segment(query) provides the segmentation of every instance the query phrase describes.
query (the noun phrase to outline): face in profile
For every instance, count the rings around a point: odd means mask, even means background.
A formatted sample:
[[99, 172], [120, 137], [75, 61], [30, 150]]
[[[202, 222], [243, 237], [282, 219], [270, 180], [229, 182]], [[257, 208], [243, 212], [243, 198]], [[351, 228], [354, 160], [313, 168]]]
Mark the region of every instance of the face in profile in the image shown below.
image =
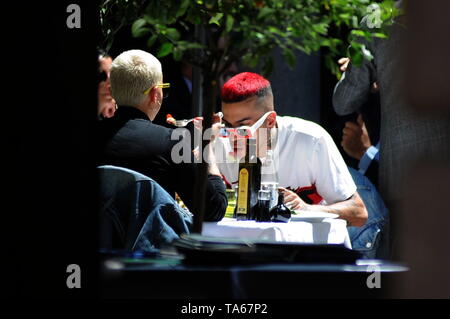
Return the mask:
[[100, 81], [98, 85], [98, 115], [101, 115], [106, 118], [109, 118], [113, 116], [116, 109], [116, 104], [115, 100], [111, 97], [110, 80], [110, 70], [112, 62], [112, 58], [107, 56], [99, 57], [99, 62], [100, 66], [99, 68], [100, 76]]
[[[266, 108], [261, 105], [261, 100], [260, 102], [256, 96], [240, 102], [230, 103], [222, 103], [223, 120], [226, 126], [230, 128], [234, 128], [237, 130], [230, 130], [230, 134], [229, 136], [234, 157], [240, 158], [245, 155], [245, 147], [246, 145], [245, 140], [248, 136], [245, 134], [246, 130], [241, 130], [238, 128], [246, 127], [250, 127], [256, 123], [266, 112]], [[258, 140], [258, 150], [266, 149], [267, 138], [259, 138], [260, 130], [256, 130], [254, 137]], [[267, 96], [263, 102], [264, 103], [271, 103], [271, 96]], [[262, 129], [266, 127], [268, 121], [267, 118], [261, 126]]]

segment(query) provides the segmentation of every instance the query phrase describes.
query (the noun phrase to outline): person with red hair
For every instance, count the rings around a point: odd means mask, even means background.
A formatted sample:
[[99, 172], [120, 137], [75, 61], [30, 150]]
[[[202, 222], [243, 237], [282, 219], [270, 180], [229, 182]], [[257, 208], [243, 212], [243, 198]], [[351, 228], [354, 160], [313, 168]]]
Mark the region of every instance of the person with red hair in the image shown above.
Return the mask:
[[367, 218], [367, 210], [362, 200], [356, 190], [355, 184], [342, 157], [330, 135], [318, 124], [298, 118], [277, 115], [274, 108], [274, 100], [270, 82], [259, 74], [248, 72], [236, 74], [223, 85], [221, 93], [223, 120], [225, 127], [221, 136], [222, 144], [229, 140], [230, 152], [237, 160], [231, 162], [227, 161], [218, 164], [222, 174], [234, 186], [238, 181], [238, 160], [245, 155], [245, 144], [241, 141], [251, 135], [257, 138], [257, 154], [263, 163], [268, 149], [273, 154], [279, 185], [285, 193], [285, 203], [292, 209], [298, 210], [327, 212], [337, 214], [352, 226], [363, 226]]

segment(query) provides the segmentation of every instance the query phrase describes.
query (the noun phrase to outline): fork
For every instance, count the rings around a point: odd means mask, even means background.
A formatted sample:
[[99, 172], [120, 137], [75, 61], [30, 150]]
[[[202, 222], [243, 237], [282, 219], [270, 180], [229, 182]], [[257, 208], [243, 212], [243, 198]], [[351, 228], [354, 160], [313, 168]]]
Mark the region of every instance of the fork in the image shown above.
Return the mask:
[[[201, 120], [204, 118], [200, 117], [195, 117], [191, 119], [189, 119], [175, 120], [174, 126], [175, 125], [177, 127], [184, 127], [189, 123], [195, 120]], [[222, 112], [218, 112], [217, 114], [221, 119], [223, 118], [223, 114]]]

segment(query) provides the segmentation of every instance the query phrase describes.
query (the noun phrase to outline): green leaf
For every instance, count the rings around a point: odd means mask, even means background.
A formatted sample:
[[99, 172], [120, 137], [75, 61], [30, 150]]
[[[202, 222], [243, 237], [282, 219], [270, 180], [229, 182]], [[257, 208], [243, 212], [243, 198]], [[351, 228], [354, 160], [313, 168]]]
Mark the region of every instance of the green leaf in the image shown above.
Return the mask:
[[226, 21], [226, 31], [229, 32], [232, 30], [234, 22], [234, 19], [232, 15], [230, 13], [228, 16], [227, 14]]
[[372, 36], [377, 38], [381, 38], [384, 39], [388, 37], [387, 35], [383, 33], [375, 32], [376, 33], [372, 33]]
[[173, 55], [174, 60], [176, 61], [180, 61], [182, 59], [183, 55], [183, 51], [177, 48], [175, 48], [172, 53]]
[[326, 23], [317, 23], [312, 25], [313, 30], [318, 33], [323, 35], [327, 34], [328, 26], [328, 24]]
[[351, 33], [351, 35], [358, 37], [364, 38], [365, 40], [369, 42], [372, 41], [372, 33], [368, 31], [360, 30], [352, 30]]
[[166, 28], [166, 33], [165, 35], [169, 38], [174, 41], [176, 41], [180, 39], [180, 34], [178, 30], [174, 28], [168, 28], [167, 30]]
[[254, 36], [259, 39], [264, 39], [265, 38], [264, 34], [260, 33], [261, 32], [257, 32], [253, 34], [255, 35]]
[[215, 24], [219, 26], [220, 26], [220, 21], [222, 18], [224, 14], [222, 13], [218, 13], [216, 14], [212, 17], [210, 18], [209, 23], [210, 24]]
[[250, 53], [246, 53], [242, 58], [243, 63], [252, 68], [254, 68], [257, 66], [258, 62], [259, 61], [257, 56]]
[[158, 24], [158, 20], [154, 18], [147, 14], [146, 15], [145, 14], [143, 18], [148, 24], [153, 25]]
[[205, 3], [206, 8], [210, 10], [212, 10], [216, 4], [217, 2], [217, 0], [206, 0]]
[[151, 31], [150, 28], [144, 26], [148, 24], [147, 23], [146, 20], [141, 18], [141, 19], [136, 20], [132, 25], [131, 30], [133, 37], [137, 38], [143, 36], [147, 34]]
[[157, 52], [157, 57], [161, 58], [162, 57], [166, 56], [172, 52], [173, 48], [173, 44], [169, 42], [164, 42], [159, 48]]
[[179, 17], [183, 16], [186, 12], [187, 8], [189, 7], [190, 1], [191, 0], [183, 0], [177, 11], [175, 16], [178, 18]]
[[348, 56], [349, 56], [351, 60], [353, 65], [358, 66], [360, 66], [361, 65], [363, 60], [363, 56], [361, 52], [361, 44], [352, 42], [348, 49]]
[[267, 59], [266, 60], [262, 69], [263, 76], [267, 77], [271, 75], [274, 65], [273, 60], [271, 57]]
[[279, 34], [280, 32], [281, 31], [277, 28], [273, 26], [269, 26], [267, 30], [271, 33]]
[[351, 17], [350, 13], [341, 13], [340, 15], [339, 13], [339, 18], [344, 19], [342, 20], [347, 20], [351, 18]]
[[204, 47], [205, 46], [199, 43], [193, 42], [188, 42], [185, 44], [185, 48], [188, 49], [203, 49]]
[[274, 9], [267, 7], [263, 7], [259, 12], [258, 17], [257, 15], [257, 19], [261, 19], [265, 17], [274, 13]]
[[360, 30], [352, 30], [351, 33], [352, 34], [356, 36], [365, 37], [366, 37], [366, 33], [364, 31]]
[[354, 28], [358, 28], [359, 22], [358, 23], [358, 18], [356, 16], [352, 16], [351, 23], [351, 27]]
[[147, 41], [147, 45], [150, 49], [152, 47], [156, 40], [157, 40], [158, 36], [157, 34], [153, 34]]
[[290, 67], [293, 68], [295, 67], [296, 61], [296, 57], [292, 50], [288, 48], [285, 48], [283, 51], [283, 55], [285, 60]]

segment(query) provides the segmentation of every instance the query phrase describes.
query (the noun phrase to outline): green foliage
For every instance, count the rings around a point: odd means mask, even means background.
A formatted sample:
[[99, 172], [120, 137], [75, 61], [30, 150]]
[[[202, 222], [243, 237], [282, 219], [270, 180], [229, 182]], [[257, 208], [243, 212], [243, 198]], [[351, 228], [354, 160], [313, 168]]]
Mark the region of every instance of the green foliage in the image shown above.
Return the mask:
[[[339, 68], [335, 65], [337, 59], [348, 54], [356, 65], [361, 63], [364, 58], [371, 59], [372, 55], [359, 40], [370, 41], [374, 38], [385, 38], [386, 34], [382, 27], [386, 26], [398, 12], [394, 7], [394, 0], [377, 1], [377, 6], [368, 0], [184, 0], [152, 0], [148, 1], [126, 0], [105, 0], [101, 7], [102, 26], [105, 38], [108, 43], [112, 42], [116, 30], [129, 23], [133, 37], [148, 37], [148, 47], [155, 47], [159, 58], [172, 54], [175, 60], [183, 59], [208, 71], [217, 79], [232, 62], [241, 62], [251, 67], [260, 65], [266, 76], [273, 68], [273, 61], [270, 53], [275, 48], [280, 48], [286, 63], [293, 68], [296, 62], [295, 50], [310, 54], [324, 48], [325, 65], [335, 74], [339, 74]], [[202, 26], [206, 29], [207, 37], [206, 42], [203, 46], [200, 39], [183, 39], [181, 33], [193, 33], [195, 26]], [[340, 30], [352, 30], [348, 38], [343, 39]], [[202, 50], [204, 54], [192, 54], [192, 50]]]

